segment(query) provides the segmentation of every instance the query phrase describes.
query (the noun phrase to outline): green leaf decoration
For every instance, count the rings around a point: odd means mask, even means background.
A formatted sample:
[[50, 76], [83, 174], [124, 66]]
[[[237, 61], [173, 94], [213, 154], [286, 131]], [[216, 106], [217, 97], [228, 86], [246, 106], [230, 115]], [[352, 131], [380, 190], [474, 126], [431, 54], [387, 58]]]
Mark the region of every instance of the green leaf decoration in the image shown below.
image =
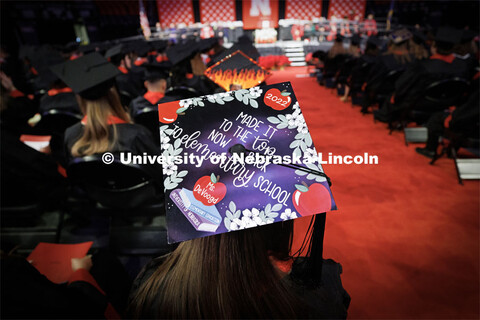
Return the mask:
[[188, 109], [187, 107], [183, 107], [178, 109], [177, 109], [176, 113], [178, 114], [182, 113]]
[[216, 182], [217, 184], [217, 179], [215, 175], [212, 173], [210, 177], [211, 178], [211, 182], [215, 184]]
[[289, 92], [281, 92], [282, 97], [283, 96], [288, 96], [292, 94]]
[[308, 187], [305, 186], [300, 184], [295, 184], [296, 189], [300, 191], [301, 192], [306, 192], [308, 191]]

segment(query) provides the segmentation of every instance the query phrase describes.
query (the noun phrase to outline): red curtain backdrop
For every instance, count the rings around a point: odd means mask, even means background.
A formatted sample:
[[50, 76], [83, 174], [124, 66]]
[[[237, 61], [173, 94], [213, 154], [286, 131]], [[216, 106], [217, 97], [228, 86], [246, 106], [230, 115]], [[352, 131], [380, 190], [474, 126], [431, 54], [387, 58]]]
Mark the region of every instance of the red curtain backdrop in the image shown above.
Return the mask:
[[235, 0], [199, 0], [200, 12], [200, 18], [202, 23], [208, 23], [226, 21], [236, 21], [235, 6]]
[[278, 28], [278, 0], [243, 0], [243, 17], [244, 29], [260, 29], [264, 24], [264, 22], [268, 22], [268, 27], [274, 28]]
[[314, 18], [321, 18], [321, 12], [322, 0], [286, 0], [286, 9], [285, 18], [289, 19], [312, 20]]
[[158, 15], [162, 27], [168, 27], [172, 23], [176, 24], [182, 22], [188, 25], [194, 23], [194, 17], [193, 8], [191, 0], [157, 0]]
[[[352, 20], [358, 15], [361, 21], [364, 19], [366, 6], [366, 0], [330, 0], [329, 8], [328, 13], [328, 18], [329, 20], [333, 14], [337, 18], [342, 18], [346, 17]], [[353, 9], [353, 15], [352, 11]]]

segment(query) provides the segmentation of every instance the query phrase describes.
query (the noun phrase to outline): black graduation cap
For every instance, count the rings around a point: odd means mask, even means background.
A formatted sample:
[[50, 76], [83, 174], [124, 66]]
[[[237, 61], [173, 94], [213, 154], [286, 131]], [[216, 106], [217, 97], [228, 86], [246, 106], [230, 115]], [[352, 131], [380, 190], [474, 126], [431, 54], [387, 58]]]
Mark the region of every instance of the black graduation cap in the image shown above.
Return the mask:
[[124, 46], [123, 44], [119, 44], [117, 45], [116, 45], [107, 50], [105, 54], [105, 58], [109, 58], [114, 57], [119, 55], [124, 54]]
[[344, 38], [344, 36], [339, 33], [337, 33], [335, 40], [335, 42], [343, 42]]
[[38, 73], [38, 77], [34, 81], [36, 89], [47, 89], [49, 85], [58, 79], [56, 75], [51, 72], [50, 67], [57, 64], [64, 62], [63, 58], [59, 52], [48, 46], [43, 46], [36, 49], [34, 55], [30, 59], [32, 65]]
[[82, 45], [78, 47], [78, 51], [84, 54], [87, 54], [96, 51], [96, 45], [94, 44], [88, 44], [86, 45]]
[[249, 57], [250, 58], [256, 61], [257, 61], [260, 56], [260, 54], [254, 45], [250, 42], [244, 41], [242, 41], [235, 44], [230, 48], [226, 50], [217, 56], [213, 59], [215, 63], [218, 62], [234, 53], [239, 50]]
[[106, 94], [109, 89], [115, 84], [115, 78], [120, 72], [114, 65], [109, 62], [100, 54], [95, 52], [67, 62], [51, 67], [52, 71], [61, 79], [76, 93], [88, 100], [95, 100]]
[[129, 43], [128, 45], [131, 51], [132, 51], [138, 54], [138, 56], [143, 57], [145, 57], [151, 49], [150, 46], [147, 41], [143, 40], [139, 39], [141, 40], [136, 40]]
[[167, 79], [169, 76], [169, 71], [171, 67], [171, 63], [167, 62], [163, 62], [161, 63], [149, 63], [143, 64], [143, 67], [145, 67], [145, 80], [150, 81], [154, 81], [162, 79]]
[[354, 34], [351, 38], [350, 40], [352, 45], [356, 45], [357, 46], [359, 45], [361, 41], [361, 37], [357, 34]]
[[462, 32], [461, 30], [450, 27], [440, 27], [437, 32], [435, 37], [435, 41], [438, 43], [439, 42], [443, 44], [452, 45], [456, 44], [460, 42], [462, 36]]
[[198, 43], [195, 41], [188, 41], [181, 44], [177, 44], [173, 46], [168, 48], [166, 51], [167, 56], [172, 65], [176, 65], [185, 60], [193, 57], [198, 51]]
[[412, 38], [412, 34], [408, 29], [404, 28], [393, 31], [390, 35], [390, 39], [396, 44], [399, 44]]
[[166, 49], [168, 45], [168, 41], [166, 40], [152, 40], [151, 42], [150, 40], [150, 45], [159, 53], [164, 51]]
[[208, 51], [215, 46], [218, 42], [219, 41], [218, 38], [212, 37], [214, 38], [202, 39], [198, 44], [198, 51], [201, 52], [206, 52]]

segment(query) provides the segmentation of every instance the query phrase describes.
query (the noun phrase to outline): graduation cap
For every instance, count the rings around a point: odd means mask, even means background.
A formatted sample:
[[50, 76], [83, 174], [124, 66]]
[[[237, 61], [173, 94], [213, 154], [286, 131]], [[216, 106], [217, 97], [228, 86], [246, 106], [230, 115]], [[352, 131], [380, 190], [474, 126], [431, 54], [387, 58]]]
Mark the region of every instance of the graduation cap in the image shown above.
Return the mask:
[[59, 64], [65, 61], [59, 52], [50, 47], [46, 46], [43, 46], [35, 50], [35, 55], [31, 57], [31, 63], [32, 65], [38, 73], [38, 77], [34, 80], [34, 84], [36, 89], [48, 89], [50, 85], [58, 79], [58, 78], [50, 69], [51, 66]]
[[152, 40], [151, 42], [150, 40], [150, 45], [159, 53], [164, 51], [166, 49], [168, 45], [168, 41], [166, 40]]
[[208, 51], [212, 48], [219, 42], [218, 38], [212, 37], [214, 38], [203, 39], [199, 41], [198, 46], [198, 51], [203, 53]]
[[393, 42], [395, 44], [399, 44], [412, 38], [412, 34], [408, 29], [404, 28], [397, 30], [392, 32], [389, 37]]
[[244, 90], [260, 84], [271, 74], [263, 68], [241, 51], [237, 50], [237, 51], [211, 66], [205, 70], [205, 75], [227, 91], [230, 91], [232, 85], [240, 85]]
[[134, 41], [129, 43], [129, 49], [133, 52], [137, 53], [137, 55], [141, 57], [145, 57], [151, 49], [150, 46], [147, 41], [143, 40], [136, 40]]
[[192, 40], [184, 43], [177, 44], [168, 48], [166, 51], [167, 56], [172, 65], [176, 65], [185, 60], [192, 58], [198, 51], [198, 43]]
[[114, 65], [109, 62], [100, 54], [95, 52], [67, 62], [51, 67], [52, 71], [61, 79], [76, 93], [88, 100], [95, 100], [105, 95], [115, 82], [115, 78], [120, 72]]
[[437, 30], [437, 32], [435, 38], [435, 42], [440, 42], [444, 44], [448, 44], [452, 45], [456, 44], [460, 42], [462, 36], [462, 32], [461, 30], [449, 27], [442, 27]]
[[92, 43], [93, 44], [82, 45], [78, 47], [78, 51], [84, 54], [88, 54], [96, 51], [96, 45]]
[[260, 56], [260, 54], [256, 48], [251, 42], [241, 41], [243, 42], [238, 42], [232, 46], [232, 47], [227, 50], [224, 51], [213, 59], [215, 63], [220, 61], [226, 57], [231, 55], [234, 53], [239, 50], [241, 51], [247, 56], [253, 60], [257, 61]]
[[[190, 158], [202, 158], [203, 162], [173, 164], [167, 161], [163, 166], [168, 243], [172, 243], [264, 225], [335, 210], [336, 205], [329, 187], [329, 180], [318, 161], [307, 161], [316, 151], [291, 84], [286, 82], [262, 87], [257, 87], [161, 104], [158, 106], [160, 133], [164, 159], [179, 154], [187, 153]], [[264, 157], [265, 154], [276, 156], [276, 160]], [[223, 159], [215, 158], [222, 154]]]
[[335, 42], [343, 42], [344, 40], [344, 36], [339, 33], [337, 33], [335, 38]]
[[105, 54], [105, 58], [110, 58], [115, 57], [120, 55], [125, 54], [125, 49], [123, 44], [119, 44], [117, 45], [116, 45], [107, 50]]
[[145, 80], [152, 81], [154, 81], [162, 79], [168, 79], [169, 75], [169, 71], [172, 65], [168, 62], [163, 62], [161, 63], [146, 63], [142, 65], [145, 69]]

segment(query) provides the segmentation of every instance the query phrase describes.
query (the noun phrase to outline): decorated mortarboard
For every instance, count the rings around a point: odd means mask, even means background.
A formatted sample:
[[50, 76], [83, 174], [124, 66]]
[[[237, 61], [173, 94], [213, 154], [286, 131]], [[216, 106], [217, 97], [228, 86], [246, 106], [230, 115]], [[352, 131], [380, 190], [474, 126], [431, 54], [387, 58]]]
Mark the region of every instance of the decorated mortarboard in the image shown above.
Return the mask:
[[[336, 205], [331, 192], [329, 180], [318, 161], [315, 161], [316, 150], [291, 84], [287, 82], [268, 86], [251, 88], [160, 104], [158, 108], [162, 154], [166, 162], [163, 166], [167, 226], [169, 244], [196, 238], [264, 225], [335, 210]], [[171, 161], [172, 157], [181, 157], [182, 162]]]
[[88, 100], [94, 100], [99, 98], [106, 94], [109, 89], [114, 85], [115, 77], [120, 74], [119, 70], [99, 53], [92, 53], [74, 60], [68, 61], [64, 63], [51, 67], [52, 71], [72, 89], [76, 93]]
[[153, 62], [155, 63], [146, 63], [142, 65], [145, 69], [145, 80], [152, 81], [154, 81], [162, 79], [167, 79], [169, 76], [169, 71], [172, 65], [168, 62], [164, 62], [160, 63]]
[[399, 44], [412, 38], [412, 34], [408, 29], [404, 28], [397, 30], [392, 32], [389, 37], [395, 44]]
[[198, 51], [198, 43], [195, 41], [188, 41], [184, 43], [177, 44], [168, 48], [166, 51], [167, 56], [172, 65], [176, 65], [187, 59], [192, 58]]
[[221, 60], [239, 50], [243, 52], [246, 56], [250, 57], [253, 60], [257, 61], [260, 56], [260, 54], [254, 45], [249, 42], [243, 41], [245, 42], [239, 42], [235, 44], [230, 48], [214, 58], [214, 62], [216, 62], [221, 61]]
[[231, 90], [232, 85], [236, 85], [241, 86], [242, 89], [247, 89], [260, 84], [271, 74], [259, 65], [249, 57], [240, 51], [237, 51], [214, 64], [205, 70], [205, 75], [214, 82], [223, 88], [227, 91]]

